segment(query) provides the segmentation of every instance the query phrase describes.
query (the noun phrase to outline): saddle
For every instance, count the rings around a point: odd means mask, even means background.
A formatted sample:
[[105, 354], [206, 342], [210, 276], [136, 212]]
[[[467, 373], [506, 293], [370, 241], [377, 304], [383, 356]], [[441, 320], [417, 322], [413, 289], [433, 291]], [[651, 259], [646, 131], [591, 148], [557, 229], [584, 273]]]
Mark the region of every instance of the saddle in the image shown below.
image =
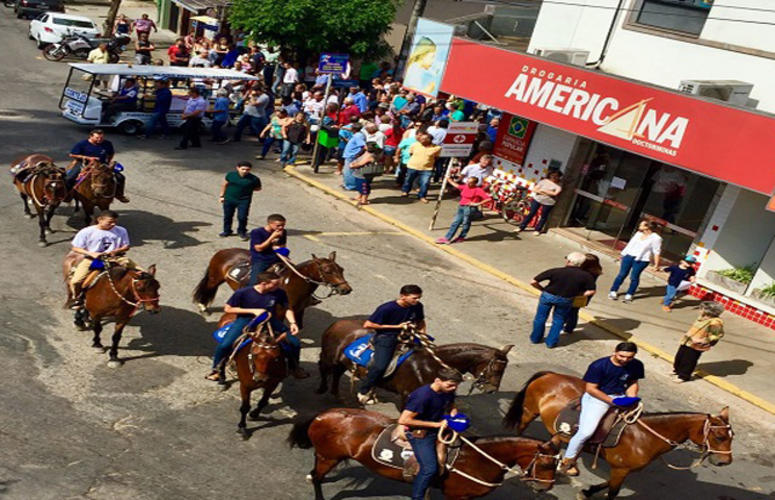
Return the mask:
[[[344, 352], [345, 356], [353, 362], [353, 370], [358, 377], [364, 376], [373, 358], [374, 351], [371, 342], [374, 333], [358, 338], [345, 348]], [[415, 351], [410, 341], [401, 341], [396, 348], [392, 358], [388, 366], [383, 375], [383, 378], [387, 378], [394, 374], [397, 368]]]
[[[231, 267], [227, 273], [228, 278], [238, 283], [246, 285], [249, 279], [251, 264], [249, 260], [247, 261], [240, 262]], [[274, 272], [279, 274], [285, 270], [285, 265], [282, 263], [276, 263], [266, 270], [269, 272]]]
[[[634, 405], [629, 407], [611, 407], [601, 420], [594, 434], [585, 444], [594, 448], [609, 448], [617, 446], [622, 434], [628, 425], [631, 425], [634, 421], [628, 422], [627, 418], [638, 406]], [[578, 424], [581, 408], [581, 399], [577, 398], [569, 402], [560, 412], [556, 418], [553, 427], [555, 432], [561, 433], [569, 437], [573, 435], [578, 428]]]
[[[407, 482], [412, 482], [419, 471], [419, 465], [409, 442], [404, 435], [405, 427], [394, 423], [387, 426], [379, 435], [375, 441], [371, 451], [372, 458], [377, 462], [388, 467], [402, 470], [403, 479]], [[437, 441], [437, 457], [439, 465], [439, 475], [442, 475], [446, 468], [451, 468], [459, 455], [463, 443], [459, 439], [450, 445], [443, 445]]]

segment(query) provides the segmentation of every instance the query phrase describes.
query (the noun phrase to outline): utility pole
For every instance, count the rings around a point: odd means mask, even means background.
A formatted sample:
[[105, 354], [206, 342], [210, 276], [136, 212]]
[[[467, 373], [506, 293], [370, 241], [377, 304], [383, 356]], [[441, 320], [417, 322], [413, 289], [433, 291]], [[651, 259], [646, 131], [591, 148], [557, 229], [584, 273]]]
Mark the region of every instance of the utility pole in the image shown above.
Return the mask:
[[423, 14], [428, 0], [415, 0], [413, 8], [402, 43], [397, 63], [396, 62], [395, 76], [398, 77], [403, 74], [404, 66], [408, 57], [411, 47], [411, 43], [415, 33], [418, 20]]
[[121, 4], [121, 0], [111, 0], [110, 7], [105, 21], [103, 26], [104, 28], [104, 35], [106, 38], [111, 37], [116, 17]]

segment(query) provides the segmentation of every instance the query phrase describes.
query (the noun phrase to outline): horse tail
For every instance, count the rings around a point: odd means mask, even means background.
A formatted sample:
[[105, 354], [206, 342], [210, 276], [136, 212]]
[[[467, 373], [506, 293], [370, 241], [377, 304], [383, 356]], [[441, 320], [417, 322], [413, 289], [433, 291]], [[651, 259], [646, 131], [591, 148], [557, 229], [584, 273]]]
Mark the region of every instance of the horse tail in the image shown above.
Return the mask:
[[527, 391], [530, 384], [537, 379], [551, 373], [550, 371], [540, 371], [536, 373], [528, 380], [517, 394], [502, 421], [503, 426], [510, 429], [516, 428], [520, 425], [524, 411], [524, 403]]
[[295, 423], [286, 440], [290, 447], [298, 446], [299, 448], [306, 449], [312, 448], [313, 444], [308, 434], [308, 430], [314, 419], [314, 417], [306, 420]]
[[207, 306], [213, 301], [217, 292], [217, 286], [212, 286], [210, 283], [210, 268], [208, 265], [203, 277], [193, 291], [193, 298], [195, 303]]

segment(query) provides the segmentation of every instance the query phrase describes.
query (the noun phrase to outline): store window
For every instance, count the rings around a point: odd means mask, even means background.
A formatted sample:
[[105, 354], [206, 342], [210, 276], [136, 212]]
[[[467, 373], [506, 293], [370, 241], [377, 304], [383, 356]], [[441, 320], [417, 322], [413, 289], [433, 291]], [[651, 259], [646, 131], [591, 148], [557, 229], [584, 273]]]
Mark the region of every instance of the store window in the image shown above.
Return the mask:
[[641, 25], [659, 28], [699, 36], [703, 28], [711, 6], [711, 0], [642, 0], [636, 9], [634, 23]]

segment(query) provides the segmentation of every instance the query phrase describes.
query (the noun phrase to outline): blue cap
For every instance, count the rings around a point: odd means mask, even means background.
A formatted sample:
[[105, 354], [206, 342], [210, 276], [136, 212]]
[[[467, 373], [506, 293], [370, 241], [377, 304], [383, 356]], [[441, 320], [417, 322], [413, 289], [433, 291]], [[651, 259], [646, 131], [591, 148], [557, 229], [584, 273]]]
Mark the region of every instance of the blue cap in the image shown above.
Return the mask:
[[691, 255], [688, 255], [684, 257], [683, 260], [689, 263], [695, 263], [697, 260], [695, 256]]
[[288, 257], [290, 254], [290, 250], [286, 247], [282, 247], [275, 249], [274, 252], [284, 257]]
[[640, 402], [642, 398], [636, 397], [620, 397], [612, 399], [613, 404], [617, 406], [628, 407], [636, 404]]
[[456, 432], [461, 433], [467, 430], [471, 425], [469, 417], [461, 413], [457, 413], [454, 417], [449, 415], [445, 415], [444, 417], [447, 422], [449, 428]]
[[105, 269], [105, 263], [103, 260], [99, 259], [93, 259], [89, 267], [90, 270], [101, 270]]

